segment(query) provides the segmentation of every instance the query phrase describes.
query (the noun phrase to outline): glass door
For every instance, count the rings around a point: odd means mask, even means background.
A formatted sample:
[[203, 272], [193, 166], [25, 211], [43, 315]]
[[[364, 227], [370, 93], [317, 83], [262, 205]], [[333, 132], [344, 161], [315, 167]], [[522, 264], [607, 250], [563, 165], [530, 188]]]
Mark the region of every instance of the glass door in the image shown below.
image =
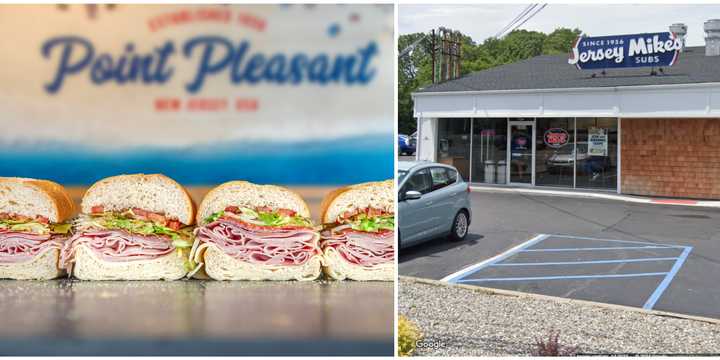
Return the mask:
[[508, 123], [508, 140], [509, 158], [508, 163], [509, 183], [513, 184], [528, 185], [533, 185], [534, 181], [535, 151], [535, 125], [534, 121], [512, 121]]

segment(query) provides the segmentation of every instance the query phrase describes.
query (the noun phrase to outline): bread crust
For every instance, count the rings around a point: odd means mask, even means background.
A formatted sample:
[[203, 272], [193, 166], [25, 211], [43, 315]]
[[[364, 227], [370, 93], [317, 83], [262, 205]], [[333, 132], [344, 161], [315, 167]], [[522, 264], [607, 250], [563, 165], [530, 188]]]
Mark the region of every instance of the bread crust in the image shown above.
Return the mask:
[[5, 183], [18, 183], [27, 186], [32, 187], [48, 196], [50, 199], [58, 215], [57, 223], [62, 223], [74, 216], [76, 213], [77, 208], [75, 204], [66, 189], [61, 185], [55, 182], [49, 180], [12, 177], [0, 177], [0, 184]]
[[190, 218], [190, 223], [184, 225], [193, 225], [195, 218], [197, 208], [195, 203], [187, 189], [173, 179], [163, 174], [141, 174], [124, 174], [108, 177], [95, 182], [91, 187], [87, 189], [83, 197], [83, 203], [87, 196], [93, 192], [95, 188], [105, 183], [116, 181], [116, 180], [129, 178], [130, 179], [148, 179], [159, 178], [165, 181], [172, 183], [177, 187], [182, 190], [183, 194], [185, 195], [186, 207], [191, 215]]
[[339, 188], [332, 191], [325, 196], [320, 206], [321, 210], [320, 219], [322, 223], [331, 223], [335, 221], [335, 219], [328, 219], [326, 216], [328, 211], [338, 197], [344, 193], [351, 190], [358, 189], [368, 188], [376, 186], [383, 186], [388, 183], [393, 184], [393, 180], [389, 179], [389, 180], [370, 182], [363, 183], [351, 185]]
[[196, 217], [196, 224], [202, 224], [201, 214], [205, 212], [206, 208], [217, 195], [216, 194], [228, 187], [239, 185], [250, 185], [259, 186], [265, 189], [275, 189], [289, 192], [295, 196], [298, 203], [303, 205], [306, 214], [311, 214], [308, 206], [304, 199], [297, 193], [285, 187], [274, 185], [266, 185], [256, 184], [242, 180], [233, 180], [221, 184], [210, 190], [203, 198], [197, 210]]

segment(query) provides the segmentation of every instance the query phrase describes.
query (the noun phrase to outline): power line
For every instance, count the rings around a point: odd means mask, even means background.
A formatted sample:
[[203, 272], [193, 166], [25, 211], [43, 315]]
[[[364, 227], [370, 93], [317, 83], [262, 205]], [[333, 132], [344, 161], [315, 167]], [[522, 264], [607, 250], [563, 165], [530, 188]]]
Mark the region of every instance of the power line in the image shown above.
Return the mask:
[[543, 4], [538, 10], [531, 14], [527, 17], [520, 23], [514, 27], [509, 31], [506, 33], [510, 33], [521, 26], [529, 20], [536, 15], [547, 6], [547, 4]]
[[507, 29], [511, 27], [516, 23], [530, 11], [535, 8], [538, 4], [530, 4], [519, 14], [509, 23], [505, 26], [497, 33], [496, 32], [495, 38], [497, 38], [504, 33]]

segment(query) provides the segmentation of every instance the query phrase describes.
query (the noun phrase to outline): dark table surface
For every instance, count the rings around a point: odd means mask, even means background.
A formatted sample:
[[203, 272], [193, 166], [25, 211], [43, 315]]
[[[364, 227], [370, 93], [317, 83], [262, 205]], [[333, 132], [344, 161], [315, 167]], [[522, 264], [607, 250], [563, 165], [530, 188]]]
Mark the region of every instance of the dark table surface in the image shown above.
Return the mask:
[[393, 355], [394, 283], [360, 282], [224, 282], [189, 280], [169, 282], [159, 281], [137, 282], [86, 282], [74, 280], [34, 281], [7, 281], [0, 281], [0, 355], [319, 355]]

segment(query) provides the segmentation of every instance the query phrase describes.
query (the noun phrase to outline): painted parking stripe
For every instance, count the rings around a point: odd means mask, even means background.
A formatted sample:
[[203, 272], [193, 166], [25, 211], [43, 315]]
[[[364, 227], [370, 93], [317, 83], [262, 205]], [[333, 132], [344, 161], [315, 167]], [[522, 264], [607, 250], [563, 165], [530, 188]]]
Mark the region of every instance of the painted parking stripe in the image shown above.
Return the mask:
[[474, 273], [491, 264], [499, 262], [513, 255], [526, 248], [536, 244], [546, 239], [550, 235], [540, 234], [529, 240], [484, 261], [467, 267], [460, 270], [445, 277], [440, 280], [441, 281], [452, 283], [456, 283], [458, 279], [461, 279]]
[[682, 266], [692, 249], [692, 247], [686, 246], [683, 252], [675, 263], [670, 271], [663, 280], [643, 306], [643, 309], [652, 309], [660, 297], [672, 281], [674, 277]]
[[550, 237], [557, 238], [564, 238], [575, 239], [596, 241], [613, 242], [625, 243], [634, 244], [642, 244], [652, 246], [658, 246], [674, 248], [683, 248], [686, 246], [681, 245], [677, 245], [659, 244], [650, 242], [646, 242], [630, 240], [624, 240], [610, 239], [587, 237], [569, 235], [565, 235], [551, 234]]
[[558, 252], [571, 251], [604, 250], [613, 250], [636, 249], [673, 249], [677, 247], [659, 246], [631, 246], [629, 247], [610, 247], [578, 248], [558, 248], [536, 249], [524, 249], [519, 252]]
[[645, 261], [664, 261], [677, 260], [679, 257], [665, 257], [661, 258], [650, 258], [628, 259], [601, 260], [581, 261], [553, 262], [543, 262], [515, 263], [499, 263], [488, 265], [492, 267], [505, 266], [530, 266], [553, 265], [566, 265], [589, 264], [597, 264], [620, 263], [647, 262]]
[[[688, 257], [693, 247], [677, 245], [663, 245], [646, 242], [594, 238], [566, 235], [541, 234], [525, 242], [478, 264], [472, 265], [445, 277], [441, 281], [453, 283], [474, 283], [512, 281], [533, 281], [556, 280], [622, 278], [664, 276], [660, 283], [644, 304], [643, 309], [652, 309], [664, 292], [670, 285], [676, 275]], [[556, 276], [522, 277], [491, 278], [463, 279], [485, 268], [493, 266], [526, 266], [549, 265], [566, 265], [639, 262], [662, 261], [670, 261], [675, 260], [670, 272], [663, 272], [620, 274], [566, 275]], [[623, 250], [628, 249], [684, 249], [679, 257], [666, 257], [577, 261], [559, 262], [513, 263], [502, 263], [505, 259], [522, 252], [563, 252], [570, 251]], [[533, 246], [551, 237], [587, 240], [594, 240], [633, 244], [647, 244], [644, 246], [591, 247], [583, 248], [563, 248], [529, 249]]]
[[668, 272], [655, 272], [651, 273], [618, 274], [581, 275], [573, 275], [553, 276], [531, 277], [498, 278], [486, 278], [462, 280], [458, 280], [459, 283], [476, 282], [485, 282], [508, 281], [522, 281], [545, 280], [561, 280], [576, 279], [599, 278], [622, 278], [635, 277], [658, 276], [668, 275]]

